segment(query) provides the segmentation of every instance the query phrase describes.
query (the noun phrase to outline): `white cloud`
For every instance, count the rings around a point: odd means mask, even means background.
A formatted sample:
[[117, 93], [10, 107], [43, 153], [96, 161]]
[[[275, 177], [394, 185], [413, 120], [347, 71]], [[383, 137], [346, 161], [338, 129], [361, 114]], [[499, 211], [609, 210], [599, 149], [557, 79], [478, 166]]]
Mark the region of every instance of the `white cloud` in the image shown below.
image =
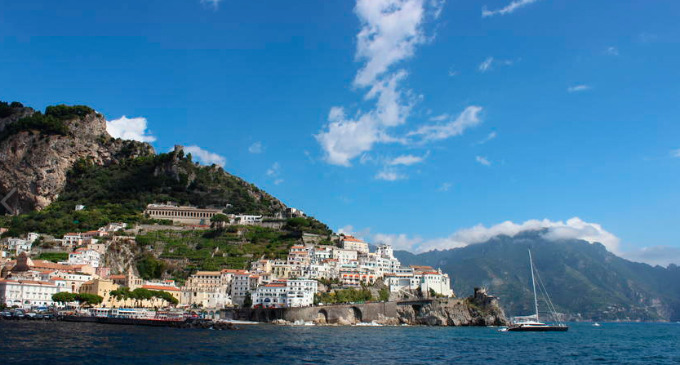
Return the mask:
[[481, 72], [485, 72], [491, 69], [494, 59], [493, 57], [489, 57], [483, 61], [478, 67], [478, 70]]
[[354, 233], [354, 227], [351, 225], [347, 225], [336, 230], [338, 234], [353, 235]]
[[417, 98], [408, 90], [403, 90], [399, 84], [408, 75], [404, 70], [391, 71], [396, 64], [413, 56], [416, 46], [425, 42], [427, 38], [422, 27], [427, 14], [438, 15], [443, 5], [443, 0], [358, 0], [354, 10], [361, 23], [361, 28], [357, 36], [356, 60], [363, 63], [353, 82], [355, 87], [366, 89], [365, 101], [374, 101], [374, 105], [369, 111], [358, 111], [351, 116], [343, 107], [334, 106], [329, 110], [328, 123], [315, 137], [325, 153], [325, 161], [331, 164], [350, 167], [353, 159], [371, 150], [379, 143], [407, 143], [404, 138], [395, 137], [388, 132], [391, 128], [404, 124], [409, 116]]
[[680, 149], [676, 149], [678, 150], [672, 150], [671, 152], [671, 156], [676, 158], [680, 158]]
[[277, 177], [279, 176], [281, 172], [281, 168], [279, 163], [277, 162], [276, 162], [266, 171], [266, 175], [270, 177]]
[[480, 156], [476, 156], [475, 160], [480, 164], [486, 166], [490, 166], [491, 164], [491, 163], [486, 157]]
[[355, 12], [363, 26], [357, 36], [357, 48], [356, 59], [365, 62], [363, 67], [358, 73], [354, 81], [355, 85], [362, 87], [370, 86], [393, 65], [398, 62], [413, 56], [415, 47], [426, 40], [421, 27], [424, 18], [425, 6], [423, 0], [357, 0]]
[[394, 181], [406, 179], [408, 176], [404, 174], [398, 172], [397, 170], [388, 168], [383, 168], [382, 170], [378, 171], [376, 175], [375, 174], [375, 179], [379, 180], [390, 181]]
[[436, 190], [440, 192], [445, 192], [449, 191], [452, 186], [453, 186], [451, 183], [447, 182], [443, 183], [442, 183], [438, 189]]
[[399, 80], [406, 76], [406, 72], [398, 72], [386, 80], [376, 83], [365, 96], [369, 100], [377, 99], [374, 110], [364, 113], [360, 113], [353, 117], [348, 117], [343, 107], [332, 107], [329, 113], [327, 131], [321, 132], [315, 136], [325, 152], [327, 162], [335, 165], [350, 166], [351, 160], [372, 149], [375, 143], [397, 143], [403, 141], [388, 134], [386, 129], [405, 123], [412, 106], [412, 101], [405, 101], [401, 91], [396, 87]]
[[622, 257], [632, 261], [646, 263], [652, 265], [668, 266], [670, 264], [680, 265], [680, 248], [668, 246], [654, 246], [650, 247], [645, 247], [637, 250], [626, 252], [621, 255]]
[[424, 156], [406, 155], [402, 155], [395, 158], [390, 161], [389, 160], [389, 165], [402, 165], [407, 166], [419, 163], [421, 163], [426, 159], [427, 155], [427, 154]]
[[219, 6], [219, 5], [222, 0], [200, 0], [201, 3], [208, 6], [212, 7], [215, 10], [217, 10]]
[[429, 120], [432, 121], [441, 122], [450, 119], [450, 115], [447, 113], [446, 113], [436, 116], [430, 118]]
[[492, 131], [484, 138], [476, 143], [477, 144], [479, 145], [484, 144], [496, 138], [497, 136], [497, 132], [493, 131]]
[[607, 48], [605, 52], [606, 52], [606, 54], [614, 56], [619, 56], [619, 52], [617, 48], [613, 46], [611, 46]]
[[274, 184], [278, 185], [284, 182], [284, 180], [281, 176], [281, 167], [279, 163], [275, 161], [269, 169], [267, 169], [266, 174], [269, 178], [271, 178]]
[[512, 66], [517, 62], [521, 61], [521, 57], [515, 60], [509, 59], [497, 59], [493, 57], [487, 57], [478, 67], [478, 71], [484, 73], [493, 69], [495, 65], [502, 66]]
[[422, 126], [418, 129], [408, 134], [410, 136], [419, 136], [425, 141], [431, 141], [440, 140], [463, 134], [466, 129], [473, 127], [482, 122], [478, 114], [482, 111], [482, 108], [478, 106], [468, 106], [454, 121], [451, 117], [449, 123]]
[[504, 7], [499, 9], [493, 10], [489, 10], [485, 7], [483, 7], [482, 12], [482, 17], [490, 17], [496, 15], [503, 15], [510, 14], [520, 8], [528, 5], [538, 1], [539, 0], [515, 0], [510, 3]]
[[192, 157], [197, 161], [205, 165], [211, 165], [213, 164], [224, 167], [226, 163], [226, 158], [218, 154], [210, 152], [199, 147], [195, 145], [191, 145], [189, 146], [184, 146], [183, 149], [186, 155], [187, 154], [191, 153]]
[[506, 235], [512, 237], [523, 232], [530, 231], [546, 230], [543, 237], [553, 241], [572, 239], [579, 239], [593, 243], [598, 242], [603, 244], [610, 252], [619, 253], [619, 238], [603, 229], [599, 224], [586, 222], [577, 217], [565, 221], [529, 220], [519, 224], [508, 221], [489, 227], [479, 224], [469, 228], [461, 229], [446, 237], [437, 238], [426, 240], [419, 237], [410, 237], [406, 235], [384, 234], [375, 234], [372, 239], [377, 242], [385, 242], [413, 252], [425, 252], [435, 250], [443, 250], [462, 247], [472, 244], [485, 242], [497, 236]]
[[422, 243], [423, 239], [419, 237], [410, 237], [405, 234], [381, 234], [379, 233], [372, 236], [372, 241], [376, 244], [380, 244], [384, 243], [389, 244], [396, 250], [404, 250], [411, 251], [413, 247], [418, 245]]
[[263, 152], [264, 150], [263, 146], [261, 142], [258, 141], [249, 146], [248, 151], [253, 154], [259, 154]]
[[121, 118], [106, 122], [106, 127], [107, 131], [112, 137], [143, 142], [154, 142], [156, 138], [148, 134], [147, 127], [147, 119], [142, 117], [128, 118], [126, 116], [122, 116]]
[[567, 88], [567, 92], [572, 93], [580, 92], [589, 90], [590, 88], [590, 86], [589, 85], [582, 84], [573, 86]]

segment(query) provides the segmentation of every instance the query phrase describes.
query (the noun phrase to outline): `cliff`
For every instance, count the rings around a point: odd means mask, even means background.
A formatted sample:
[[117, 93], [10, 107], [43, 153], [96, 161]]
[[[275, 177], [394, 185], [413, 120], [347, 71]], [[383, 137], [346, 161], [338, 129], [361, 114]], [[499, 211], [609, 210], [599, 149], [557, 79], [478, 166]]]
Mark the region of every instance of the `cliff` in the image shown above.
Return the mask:
[[0, 116], [0, 193], [3, 197], [14, 191], [7, 201], [14, 212], [8, 213], [24, 213], [34, 210], [42, 210], [58, 198], [59, 194], [66, 185], [68, 173], [78, 160], [86, 159], [95, 164], [104, 166], [117, 163], [124, 159], [151, 155], [155, 152], [149, 144], [112, 138], [106, 131], [106, 121], [102, 115], [89, 108], [80, 106], [71, 107], [63, 106], [48, 107], [44, 113], [37, 112], [18, 103], [4, 104]]
[[463, 299], [435, 299], [431, 303], [422, 305], [407, 305], [398, 306], [397, 311], [400, 323], [412, 325], [445, 326], [503, 326], [509, 323], [496, 297], [488, 295], [484, 289], [476, 288], [473, 296]]
[[482, 289], [478, 289], [473, 296], [465, 299], [428, 299], [405, 301], [371, 302], [350, 304], [341, 304], [307, 307], [281, 308], [254, 308], [225, 310], [224, 315], [228, 318], [256, 321], [285, 325], [296, 323], [314, 323], [318, 325], [360, 325], [360, 323], [370, 323], [380, 325], [395, 326], [400, 324], [438, 326], [498, 326], [507, 325], [508, 321], [499, 305], [497, 298], [489, 295]]

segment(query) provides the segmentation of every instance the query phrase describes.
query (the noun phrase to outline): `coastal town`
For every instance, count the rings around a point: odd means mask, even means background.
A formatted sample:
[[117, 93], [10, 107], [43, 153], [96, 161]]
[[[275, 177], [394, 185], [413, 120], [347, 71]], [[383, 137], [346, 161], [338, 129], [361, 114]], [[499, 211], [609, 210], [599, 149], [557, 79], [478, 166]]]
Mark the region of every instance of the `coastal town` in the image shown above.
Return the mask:
[[[387, 244], [372, 245], [352, 235], [334, 233], [330, 240], [319, 235], [303, 233], [297, 243], [289, 247], [286, 258], [254, 258], [246, 268], [193, 272], [181, 283], [171, 278], [145, 280], [140, 277], [132, 263], [122, 270], [112, 270], [106, 263], [112, 245], [123, 245], [132, 243], [141, 227], [129, 227], [124, 223], [111, 223], [92, 231], [67, 233], [58, 238], [39, 233], [29, 233], [22, 237], [4, 237], [0, 242], [2, 248], [0, 290], [0, 306], [28, 311], [86, 307], [100, 309], [90, 313], [103, 313], [116, 308], [144, 308], [151, 311], [170, 307], [187, 311], [198, 310], [215, 314], [227, 308], [295, 308], [322, 305], [329, 299], [341, 304], [337, 294], [341, 291], [372, 291], [378, 294], [368, 297], [374, 301], [386, 301], [398, 298], [454, 298], [449, 276], [438, 269], [425, 266], [404, 266], [394, 255], [392, 247]], [[253, 225], [267, 226], [275, 223], [262, 216], [225, 214], [219, 209], [205, 209], [168, 203], [148, 205], [144, 213], [147, 218], [165, 220], [167, 226], [157, 225], [153, 229], [204, 230]], [[286, 217], [304, 217], [304, 212], [290, 208]], [[7, 230], [3, 228], [0, 232], [6, 236]], [[75, 210], [87, 208], [76, 205]], [[62, 260], [49, 259], [55, 257], [66, 258]]]

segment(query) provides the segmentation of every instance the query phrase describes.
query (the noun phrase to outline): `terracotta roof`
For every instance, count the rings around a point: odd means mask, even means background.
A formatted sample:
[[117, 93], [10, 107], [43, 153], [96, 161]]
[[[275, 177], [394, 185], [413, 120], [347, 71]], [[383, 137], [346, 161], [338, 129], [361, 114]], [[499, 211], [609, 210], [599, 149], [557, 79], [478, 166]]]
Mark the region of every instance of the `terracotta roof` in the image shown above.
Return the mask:
[[148, 285], [143, 285], [142, 288], [152, 290], [171, 291], [180, 291], [180, 289], [175, 287], [166, 286]]
[[64, 281], [66, 280], [60, 277], [55, 277], [57, 276], [50, 278], [50, 281]]
[[124, 275], [111, 275], [110, 274], [109, 279], [124, 279], [127, 277]]
[[33, 265], [30, 267], [37, 269], [50, 269], [55, 270], [74, 271], [77, 269], [82, 267], [84, 265], [69, 265], [59, 264], [44, 260], [33, 260]]
[[353, 236], [345, 236], [343, 239], [343, 241], [355, 242], [362, 243], [366, 243], [358, 239]]

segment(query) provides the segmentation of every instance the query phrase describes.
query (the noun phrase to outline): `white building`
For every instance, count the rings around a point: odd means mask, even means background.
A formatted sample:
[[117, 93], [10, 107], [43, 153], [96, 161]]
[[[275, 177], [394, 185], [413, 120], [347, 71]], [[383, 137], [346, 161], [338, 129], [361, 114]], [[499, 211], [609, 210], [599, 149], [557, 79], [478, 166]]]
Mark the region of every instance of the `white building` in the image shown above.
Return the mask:
[[249, 225], [255, 225], [259, 224], [263, 222], [263, 216], [261, 215], [247, 215], [239, 214], [237, 215], [229, 215], [230, 220], [230, 224]]
[[59, 288], [52, 282], [16, 280], [4, 280], [0, 279], [0, 302], [9, 307], [16, 306], [27, 309], [40, 306], [49, 306], [53, 304], [52, 295], [59, 293]]
[[358, 255], [357, 250], [339, 249], [333, 249], [333, 259], [337, 259], [340, 265], [346, 265], [357, 261]]
[[359, 253], [369, 253], [369, 248], [368, 243], [362, 241], [350, 235], [346, 235], [341, 238], [341, 242], [343, 249], [356, 251]]
[[313, 305], [314, 297], [318, 290], [318, 284], [316, 280], [302, 279], [297, 279], [293, 280], [287, 280], [287, 294], [286, 303], [288, 307], [304, 307]]
[[266, 308], [278, 308], [286, 306], [287, 298], [287, 291], [286, 280], [277, 280], [261, 286], [256, 289], [252, 296], [253, 302], [253, 306], [257, 307], [260, 306]]
[[230, 289], [230, 293], [232, 297], [232, 302], [237, 305], [242, 306], [244, 303], [246, 296], [253, 293], [261, 282], [261, 276], [247, 272], [240, 272], [234, 274]]
[[115, 223], [110, 223], [107, 225], [99, 228], [98, 230], [104, 232], [115, 232], [120, 230], [124, 230], [127, 226], [127, 223], [119, 222]]
[[421, 274], [420, 281], [420, 287], [423, 295], [428, 296], [430, 295], [430, 290], [434, 291], [437, 294], [449, 297], [453, 297], [453, 291], [450, 285], [450, 280], [447, 274], [443, 274], [440, 269], [439, 271], [424, 272]]
[[13, 254], [18, 255], [23, 252], [30, 253], [31, 251], [32, 242], [24, 239], [16, 238], [7, 238], [6, 241], [6, 245], [9, 251], [15, 253]]
[[62, 243], [64, 246], [68, 246], [73, 247], [82, 245], [83, 241], [83, 237], [82, 237], [81, 233], [68, 233], [64, 235], [62, 239]]
[[294, 280], [277, 280], [261, 286], [253, 293], [253, 305], [267, 308], [274, 307], [278, 308], [283, 307], [303, 307], [313, 305], [314, 297], [318, 289], [317, 288], [318, 283], [314, 280], [302, 279], [296, 279]]
[[27, 234], [27, 241], [31, 242], [29, 243], [34, 243], [40, 236], [40, 234], [33, 232], [31, 232]]
[[95, 250], [83, 249], [79, 249], [69, 254], [69, 256], [67, 264], [72, 265], [88, 264], [94, 268], [99, 268], [101, 259], [101, 254]]

